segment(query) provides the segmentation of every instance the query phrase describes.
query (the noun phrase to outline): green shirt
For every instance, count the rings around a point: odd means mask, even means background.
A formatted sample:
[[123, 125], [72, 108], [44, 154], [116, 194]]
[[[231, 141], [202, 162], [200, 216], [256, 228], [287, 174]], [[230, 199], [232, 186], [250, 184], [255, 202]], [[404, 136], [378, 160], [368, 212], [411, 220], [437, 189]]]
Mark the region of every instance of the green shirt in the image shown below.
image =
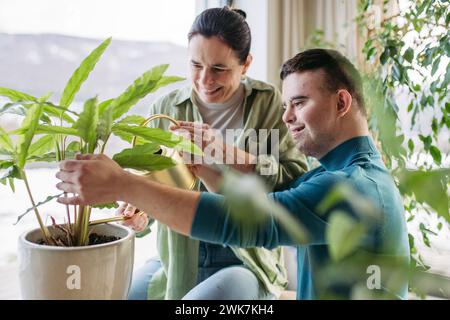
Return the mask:
[[[258, 174], [272, 172], [272, 175], [261, 175], [270, 189], [275, 190], [280, 188], [305, 172], [307, 166], [305, 158], [296, 148], [282, 120], [283, 111], [280, 92], [272, 85], [245, 77], [243, 81], [245, 92], [245, 97], [243, 102], [244, 114], [244, 129], [279, 129], [279, 159], [270, 154], [259, 156], [256, 168]], [[148, 299], [180, 299], [197, 284], [198, 254], [199, 245], [198, 241], [174, 232], [164, 225], [158, 223], [157, 236], [157, 245], [163, 267], [152, 278], [149, 285]], [[232, 247], [233, 252], [254, 273], [269, 292], [277, 296], [287, 284], [287, 278], [281, 248], [270, 250], [262, 248], [253, 248], [245, 249]], [[188, 121], [203, 122], [200, 113], [192, 101], [192, 86], [176, 90], [158, 99], [151, 108], [151, 114], [166, 114], [178, 120]], [[170, 124], [167, 120], [159, 119], [151, 123], [151, 127], [158, 127], [166, 130]], [[236, 141], [236, 145], [241, 148], [248, 148], [248, 139], [242, 134]], [[271, 138], [269, 134], [266, 141], [267, 150], [270, 150]]]

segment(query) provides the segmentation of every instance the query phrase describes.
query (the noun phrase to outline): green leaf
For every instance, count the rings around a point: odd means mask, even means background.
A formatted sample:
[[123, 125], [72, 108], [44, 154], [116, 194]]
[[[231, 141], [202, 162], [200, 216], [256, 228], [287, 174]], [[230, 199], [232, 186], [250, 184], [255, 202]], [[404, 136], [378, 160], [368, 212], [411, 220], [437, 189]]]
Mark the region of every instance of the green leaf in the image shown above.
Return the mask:
[[202, 155], [203, 153], [201, 149], [197, 146], [191, 142], [187, 140], [168, 131], [165, 131], [159, 128], [152, 128], [137, 126], [131, 126], [123, 124], [115, 124], [112, 129], [114, 134], [121, 133], [127, 133], [144, 139], [144, 140], [166, 146], [166, 147], [173, 148], [179, 151], [186, 152], [198, 155]]
[[8, 151], [2, 148], [0, 148], [0, 155], [4, 156], [8, 156], [9, 157], [13, 155], [13, 151]]
[[98, 107], [99, 113], [99, 117], [101, 117], [103, 113], [107, 110], [110, 105], [114, 100], [115, 99], [109, 99], [100, 103]]
[[125, 149], [118, 154], [115, 155], [127, 155], [131, 156], [135, 154], [152, 155], [156, 154], [160, 151], [160, 147], [158, 144], [152, 143], [147, 143], [145, 144], [132, 147], [134, 148]]
[[49, 152], [53, 150], [55, 146], [55, 137], [52, 135], [45, 135], [32, 144], [31, 145], [29, 149], [29, 156], [39, 156]]
[[195, 155], [203, 155], [203, 151], [195, 144], [190, 141], [183, 138], [182, 139], [174, 148], [174, 149], [179, 151], [182, 152], [186, 152]]
[[[78, 132], [76, 129], [72, 128], [68, 128], [59, 126], [43, 125], [39, 125], [36, 130], [35, 134], [62, 134], [74, 136], [78, 136]], [[29, 129], [28, 127], [23, 127], [19, 128], [8, 133], [10, 134], [15, 134], [22, 135], [26, 133]]]
[[5, 168], [7, 169], [3, 176], [0, 177], [0, 180], [4, 180], [8, 178], [15, 179], [22, 179], [20, 172], [17, 166], [13, 164]]
[[76, 94], [79, 90], [84, 81], [86, 80], [90, 73], [93, 69], [103, 53], [111, 42], [111, 38], [109, 38], [104, 41], [95, 49], [83, 60], [81, 64], [75, 71], [69, 80], [65, 88], [61, 97], [59, 105], [64, 107], [68, 107], [72, 102]]
[[131, 149], [126, 149], [118, 154], [114, 155], [113, 160], [117, 162], [121, 167], [139, 170], [152, 171], [161, 170], [175, 166], [176, 164], [172, 158], [159, 155], [154, 153], [160, 150], [159, 145], [155, 144], [146, 144], [137, 146]]
[[119, 207], [118, 203], [114, 202], [115, 203], [100, 204], [91, 206], [92, 208], [101, 209], [110, 209], [117, 208]]
[[[38, 156], [30, 156], [28, 159], [28, 161], [35, 162], [54, 162], [58, 161], [57, 155], [55, 152], [51, 152]], [[76, 153], [80, 151], [74, 152], [76, 151], [67, 151], [66, 149], [65, 154], [65, 159], [74, 159]]]
[[80, 152], [81, 148], [80, 142], [78, 141], [73, 141], [68, 144], [70, 145], [67, 145], [66, 150], [66, 151], [79, 152]]
[[155, 87], [154, 87], [152, 92], [162, 87], [176, 82], [185, 80], [185, 78], [176, 76], [163, 76], [158, 82]]
[[22, 100], [34, 102], [38, 102], [37, 98], [22, 92], [16, 90], [3, 87], [0, 87], [0, 96], [2, 96], [6, 97], [12, 101], [15, 102]]
[[99, 116], [99, 120], [97, 128], [97, 132], [98, 138], [105, 142], [106, 142], [111, 133], [113, 123], [112, 114], [112, 108], [108, 108], [103, 112], [101, 113], [99, 107], [98, 110]]
[[403, 72], [403, 68], [399, 63], [398, 65], [397, 63], [393, 65], [392, 71], [392, 75], [395, 80], [400, 81], [401, 81], [402, 76]]
[[31, 207], [32, 208], [27, 209], [24, 213], [18, 216], [17, 221], [13, 224], [15, 225], [28, 213], [31, 211], [33, 211], [36, 206], [37, 208], [38, 207], [58, 197], [59, 197], [65, 193], [61, 193], [56, 195], [50, 196], [48, 196], [45, 200], [38, 203], [37, 203], [35, 207]]
[[419, 135], [419, 137], [422, 142], [424, 146], [425, 150], [429, 150], [432, 144], [432, 138], [431, 136], [427, 136]]
[[20, 136], [17, 145], [18, 145], [17, 158], [17, 164], [20, 169], [24, 168], [28, 154], [29, 148], [38, 128], [41, 115], [42, 115], [43, 107], [41, 104], [34, 104], [28, 111], [26, 116], [22, 123], [22, 128], [26, 128], [25, 132]]
[[411, 112], [414, 106], [414, 104], [412, 100], [408, 105], [407, 112]]
[[1, 127], [0, 128], [0, 148], [2, 148], [9, 152], [13, 152], [14, 151], [14, 147], [11, 139], [10, 138], [8, 133]]
[[0, 160], [0, 169], [6, 169], [14, 165], [14, 162], [10, 160]]
[[[63, 109], [48, 102], [43, 102], [39, 104], [44, 105], [43, 114], [41, 117], [42, 120], [47, 123], [51, 123], [50, 117], [54, 117], [58, 119], [62, 117], [65, 121], [69, 123], [73, 123], [75, 121], [71, 117], [64, 113]], [[25, 116], [27, 111], [33, 104], [31, 104], [21, 100], [20, 101], [5, 104], [0, 110], [0, 115], [6, 113], [15, 114]], [[75, 114], [77, 113], [71, 112]]]
[[435, 59], [432, 65], [431, 76], [433, 76], [436, 72], [438, 69], [440, 62], [440, 58], [435, 58]]
[[0, 161], [0, 169], [6, 169], [6, 171], [3, 176], [0, 177], [0, 183], [4, 185], [8, 182], [13, 193], [14, 191], [15, 193], [14, 180], [15, 179], [22, 179], [21, 175], [19, 170], [12, 160], [8, 160], [6, 161]]
[[230, 218], [239, 221], [239, 230], [235, 230], [242, 236], [242, 243], [245, 245], [247, 241], [255, 237], [255, 233], [258, 232], [257, 225], [271, 218], [278, 223], [281, 228], [283, 228], [295, 243], [302, 244], [307, 242], [310, 235], [302, 223], [283, 206], [268, 197], [266, 188], [261, 178], [255, 175], [242, 175], [228, 170], [223, 172], [223, 178], [219, 193], [225, 195], [225, 204], [229, 211]]
[[60, 119], [62, 116], [62, 119], [68, 123], [74, 124], [73, 123], [75, 122], [70, 116], [66, 114], [67, 110], [66, 111], [63, 107], [57, 106], [53, 104], [48, 102], [44, 102], [44, 108], [43, 112], [49, 116], [56, 117], [54, 118]]
[[419, 170], [403, 170], [397, 173], [399, 180], [399, 189], [404, 194], [414, 194], [417, 201], [421, 203], [426, 203], [437, 212], [437, 214], [441, 216], [450, 222], [448, 189], [450, 169], [442, 169], [438, 170], [423, 171]]
[[118, 121], [118, 123], [123, 124], [129, 124], [140, 125], [145, 121], [145, 117], [138, 115], [129, 115]]
[[367, 221], [371, 223], [380, 218], [379, 210], [376, 208], [371, 200], [358, 193], [349, 183], [342, 182], [332, 188], [317, 206], [316, 210], [320, 215], [324, 215], [328, 212], [333, 210], [339, 203], [347, 203], [352, 209], [355, 214], [357, 214], [361, 221]]
[[9, 103], [5, 104], [1, 109], [0, 107], [0, 115], [5, 114], [14, 114], [22, 116], [25, 116], [26, 114], [26, 110], [24, 106], [21, 103], [15, 102], [11, 103]]
[[8, 178], [9, 184], [12, 191], [14, 194], [15, 190], [14, 179], [10, 178]]
[[164, 72], [168, 69], [168, 64], [162, 64], [154, 67], [150, 70], [146, 72], [136, 79], [133, 84], [128, 87], [123, 93], [112, 101], [111, 106], [113, 109], [113, 120], [120, 118], [123, 114], [127, 113], [129, 109], [148, 94], [155, 91], [160, 87], [176, 81], [182, 80], [184, 78], [174, 77], [163, 77]]
[[84, 108], [78, 119], [74, 125], [73, 128], [77, 129], [79, 136], [88, 144], [89, 148], [88, 152], [92, 153], [96, 147], [97, 139], [98, 114], [97, 107], [97, 98], [93, 98], [86, 101], [84, 105]]
[[120, 155], [113, 158], [121, 167], [143, 171], [154, 171], [163, 170], [174, 166], [177, 164], [171, 158], [159, 155], [135, 155], [132, 157], [127, 157], [123, 155]]
[[414, 57], [414, 52], [412, 48], [408, 48], [405, 52], [404, 55], [404, 59], [410, 63], [411, 63]]
[[368, 51], [366, 57], [367, 60], [370, 60], [372, 56], [376, 53], [376, 49], [375, 47], [371, 47]]
[[430, 148], [430, 153], [432, 156], [434, 161], [439, 165], [441, 164], [442, 156], [440, 151], [436, 146], [432, 145]]
[[326, 230], [326, 238], [331, 258], [335, 261], [339, 261], [354, 252], [361, 244], [362, 239], [365, 233], [365, 228], [363, 224], [359, 223], [344, 212], [340, 211], [336, 211], [330, 215], [329, 224]]
[[69, 128], [57, 126], [43, 125], [39, 125], [36, 132], [38, 134], [61, 134], [73, 136], [79, 136], [79, 134], [77, 130], [73, 128]]
[[409, 138], [408, 143], [408, 148], [411, 154], [412, 152], [413, 154], [414, 148], [414, 143], [411, 138], [410, 140]]
[[433, 118], [431, 126], [434, 134], [437, 136], [438, 132], [438, 125], [437, 118]]
[[390, 48], [388, 47], [386, 47], [382, 54], [380, 56], [380, 62], [383, 66], [386, 63], [388, 58], [389, 58], [390, 54]]
[[112, 130], [112, 133], [119, 138], [131, 144], [133, 139], [134, 135], [123, 131], [117, 130]]
[[157, 128], [150, 128], [138, 126], [131, 126], [123, 124], [117, 124], [113, 125], [112, 131], [115, 133], [119, 131], [125, 132], [142, 138], [150, 142], [152, 142], [169, 147], [173, 147], [182, 141], [180, 137], [170, 132]]

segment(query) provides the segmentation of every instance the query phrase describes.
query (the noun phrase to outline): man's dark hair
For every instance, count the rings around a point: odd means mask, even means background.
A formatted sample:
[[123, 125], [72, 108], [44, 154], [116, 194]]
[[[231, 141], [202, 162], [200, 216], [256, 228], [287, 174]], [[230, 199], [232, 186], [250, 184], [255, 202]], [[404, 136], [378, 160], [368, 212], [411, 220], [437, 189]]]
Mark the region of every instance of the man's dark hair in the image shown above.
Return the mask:
[[366, 116], [366, 113], [361, 76], [352, 63], [344, 56], [336, 50], [326, 49], [311, 49], [299, 53], [295, 56], [284, 63], [281, 69], [280, 76], [282, 81], [291, 73], [300, 73], [306, 71], [323, 70], [325, 74], [325, 84], [330, 91], [336, 91], [342, 88], [348, 90], [357, 103], [364, 116]]
[[244, 64], [250, 51], [251, 43], [251, 36], [250, 29], [246, 21], [246, 15], [244, 11], [237, 9], [232, 9], [228, 7], [221, 8], [213, 8], [205, 10], [197, 16], [188, 34], [188, 40], [190, 41], [193, 36], [199, 34], [207, 38], [215, 36], [227, 44], [236, 54], [239, 60], [240, 64]]

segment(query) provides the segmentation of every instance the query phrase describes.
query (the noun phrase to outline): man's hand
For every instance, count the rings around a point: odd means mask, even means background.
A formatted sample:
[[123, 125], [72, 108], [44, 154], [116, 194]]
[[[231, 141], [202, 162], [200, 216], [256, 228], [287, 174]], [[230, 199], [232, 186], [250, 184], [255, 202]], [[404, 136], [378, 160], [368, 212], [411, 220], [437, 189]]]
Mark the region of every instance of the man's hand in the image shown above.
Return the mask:
[[62, 204], [80, 205], [90, 205], [114, 202], [120, 200], [121, 191], [126, 184], [124, 180], [128, 174], [116, 162], [104, 155], [92, 155], [90, 154], [82, 155], [77, 154], [75, 160], [67, 160], [60, 162], [60, 170], [55, 176], [61, 180], [56, 186], [59, 189], [68, 193], [76, 194], [72, 197], [61, 197], [56, 200]]
[[64, 204], [83, 205], [99, 204], [120, 201], [133, 204], [145, 212], [151, 212], [153, 218], [182, 234], [189, 235], [201, 193], [173, 188], [150, 180], [142, 176], [134, 175], [124, 170], [114, 161], [103, 155], [78, 155], [75, 160], [68, 160], [60, 162], [60, 170], [56, 175], [62, 182], [57, 183], [57, 188], [66, 192], [75, 194], [75, 196], [66, 198], [61, 196], [57, 201]]
[[135, 232], [139, 232], [143, 231], [148, 224], [149, 220], [148, 215], [130, 204], [124, 203], [116, 210], [116, 215], [122, 215], [130, 218], [123, 221], [122, 224], [133, 229]]

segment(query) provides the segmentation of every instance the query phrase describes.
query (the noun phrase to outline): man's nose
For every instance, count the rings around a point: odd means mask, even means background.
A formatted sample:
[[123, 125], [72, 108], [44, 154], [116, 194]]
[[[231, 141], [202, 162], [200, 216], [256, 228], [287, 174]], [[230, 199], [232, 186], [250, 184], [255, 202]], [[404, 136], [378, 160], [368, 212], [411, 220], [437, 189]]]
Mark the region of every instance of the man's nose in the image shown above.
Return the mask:
[[295, 113], [293, 112], [293, 108], [291, 106], [287, 106], [285, 109], [284, 114], [283, 112], [282, 118], [283, 122], [287, 124], [287, 123], [291, 123], [295, 121]]

